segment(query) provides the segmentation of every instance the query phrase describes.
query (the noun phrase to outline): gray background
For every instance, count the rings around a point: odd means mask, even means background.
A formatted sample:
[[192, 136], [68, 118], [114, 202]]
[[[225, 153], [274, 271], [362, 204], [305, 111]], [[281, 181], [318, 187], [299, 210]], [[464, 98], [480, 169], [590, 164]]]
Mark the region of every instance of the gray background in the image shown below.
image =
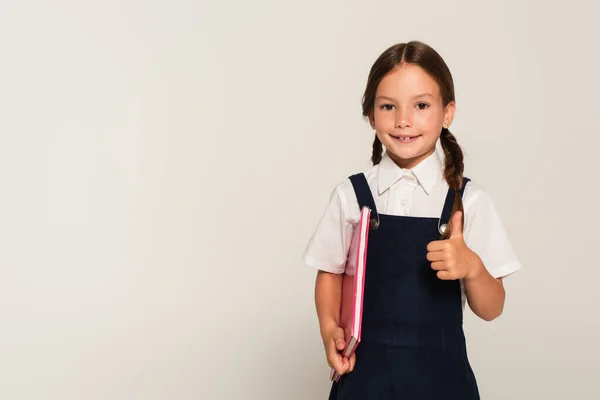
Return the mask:
[[2, 0], [0, 12], [0, 399], [325, 399], [328, 388], [328, 371], [313, 304], [314, 271], [300, 263], [300, 255], [335, 184], [348, 175], [368, 167], [372, 132], [360, 115], [360, 99], [371, 63], [389, 44], [416, 39], [429, 43], [443, 55], [455, 77], [458, 107], [453, 129], [466, 154], [467, 175], [484, 187], [494, 200], [525, 269], [508, 279], [505, 315], [490, 324], [466, 315], [469, 351], [484, 399], [599, 399], [598, 245], [600, 224], [597, 157], [599, 104], [598, 9], [594, 2], [492, 1], [425, 2], [373, 1], [168, 1], [112, 0], [101, 2]]

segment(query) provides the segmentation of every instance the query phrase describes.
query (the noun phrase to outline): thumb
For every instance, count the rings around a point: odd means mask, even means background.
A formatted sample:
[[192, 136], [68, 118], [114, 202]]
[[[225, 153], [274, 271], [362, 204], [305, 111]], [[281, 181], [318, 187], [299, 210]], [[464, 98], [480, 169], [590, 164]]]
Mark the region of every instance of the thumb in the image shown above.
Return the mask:
[[453, 217], [452, 218], [452, 225], [453, 227], [451, 233], [451, 237], [462, 237], [463, 229], [462, 219], [463, 213], [460, 211], [456, 211]]
[[336, 347], [339, 350], [343, 350], [345, 346], [344, 333], [343, 329], [341, 328], [336, 328], [333, 335], [333, 339]]

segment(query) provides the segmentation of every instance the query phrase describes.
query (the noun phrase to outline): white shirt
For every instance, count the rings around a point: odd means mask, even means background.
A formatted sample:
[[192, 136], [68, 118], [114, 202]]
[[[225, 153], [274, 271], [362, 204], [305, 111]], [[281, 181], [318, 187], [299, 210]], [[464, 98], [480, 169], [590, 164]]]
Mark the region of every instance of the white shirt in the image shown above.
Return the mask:
[[[372, 193], [377, 210], [380, 214], [440, 218], [448, 190], [448, 185], [443, 176], [443, 165], [437, 150], [434, 153], [410, 170], [398, 167], [386, 152], [383, 156], [382, 161], [365, 172], [365, 176]], [[304, 262], [314, 268], [334, 273], [343, 273], [348, 263], [354, 262], [354, 258], [349, 256], [354, 230], [359, 218], [360, 210], [354, 189], [348, 178], [335, 187], [325, 210], [302, 255]], [[521, 265], [514, 251], [498, 214], [491, 200], [481, 187], [469, 180], [463, 196], [464, 214], [464, 224], [463, 237], [468, 247], [478, 255], [491, 275], [496, 278], [504, 277], [521, 269]], [[465, 299], [464, 288], [461, 281], [463, 292], [463, 307]]]

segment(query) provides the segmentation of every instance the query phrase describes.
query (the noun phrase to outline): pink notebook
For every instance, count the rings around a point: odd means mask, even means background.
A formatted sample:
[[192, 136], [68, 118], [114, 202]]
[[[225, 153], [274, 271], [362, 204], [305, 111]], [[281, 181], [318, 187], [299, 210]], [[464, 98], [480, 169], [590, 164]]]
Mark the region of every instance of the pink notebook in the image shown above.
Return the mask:
[[[353, 240], [351, 251], [354, 255], [355, 259], [355, 267], [348, 264], [342, 278], [342, 294], [340, 316], [340, 325], [344, 330], [346, 346], [342, 352], [342, 356], [350, 358], [355, 351], [361, 340], [361, 331], [362, 319], [364, 286], [367, 256], [368, 239], [370, 223], [370, 209], [365, 206], [361, 209], [360, 217]], [[329, 379], [338, 381], [340, 376], [332, 367]]]

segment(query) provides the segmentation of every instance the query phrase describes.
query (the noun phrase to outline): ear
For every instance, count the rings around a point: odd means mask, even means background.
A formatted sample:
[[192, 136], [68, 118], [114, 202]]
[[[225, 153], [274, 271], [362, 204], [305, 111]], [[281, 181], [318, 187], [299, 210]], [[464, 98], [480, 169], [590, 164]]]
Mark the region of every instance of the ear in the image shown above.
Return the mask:
[[444, 117], [443, 121], [448, 123], [449, 127], [452, 123], [456, 110], [456, 105], [454, 101], [451, 101], [445, 108]]

